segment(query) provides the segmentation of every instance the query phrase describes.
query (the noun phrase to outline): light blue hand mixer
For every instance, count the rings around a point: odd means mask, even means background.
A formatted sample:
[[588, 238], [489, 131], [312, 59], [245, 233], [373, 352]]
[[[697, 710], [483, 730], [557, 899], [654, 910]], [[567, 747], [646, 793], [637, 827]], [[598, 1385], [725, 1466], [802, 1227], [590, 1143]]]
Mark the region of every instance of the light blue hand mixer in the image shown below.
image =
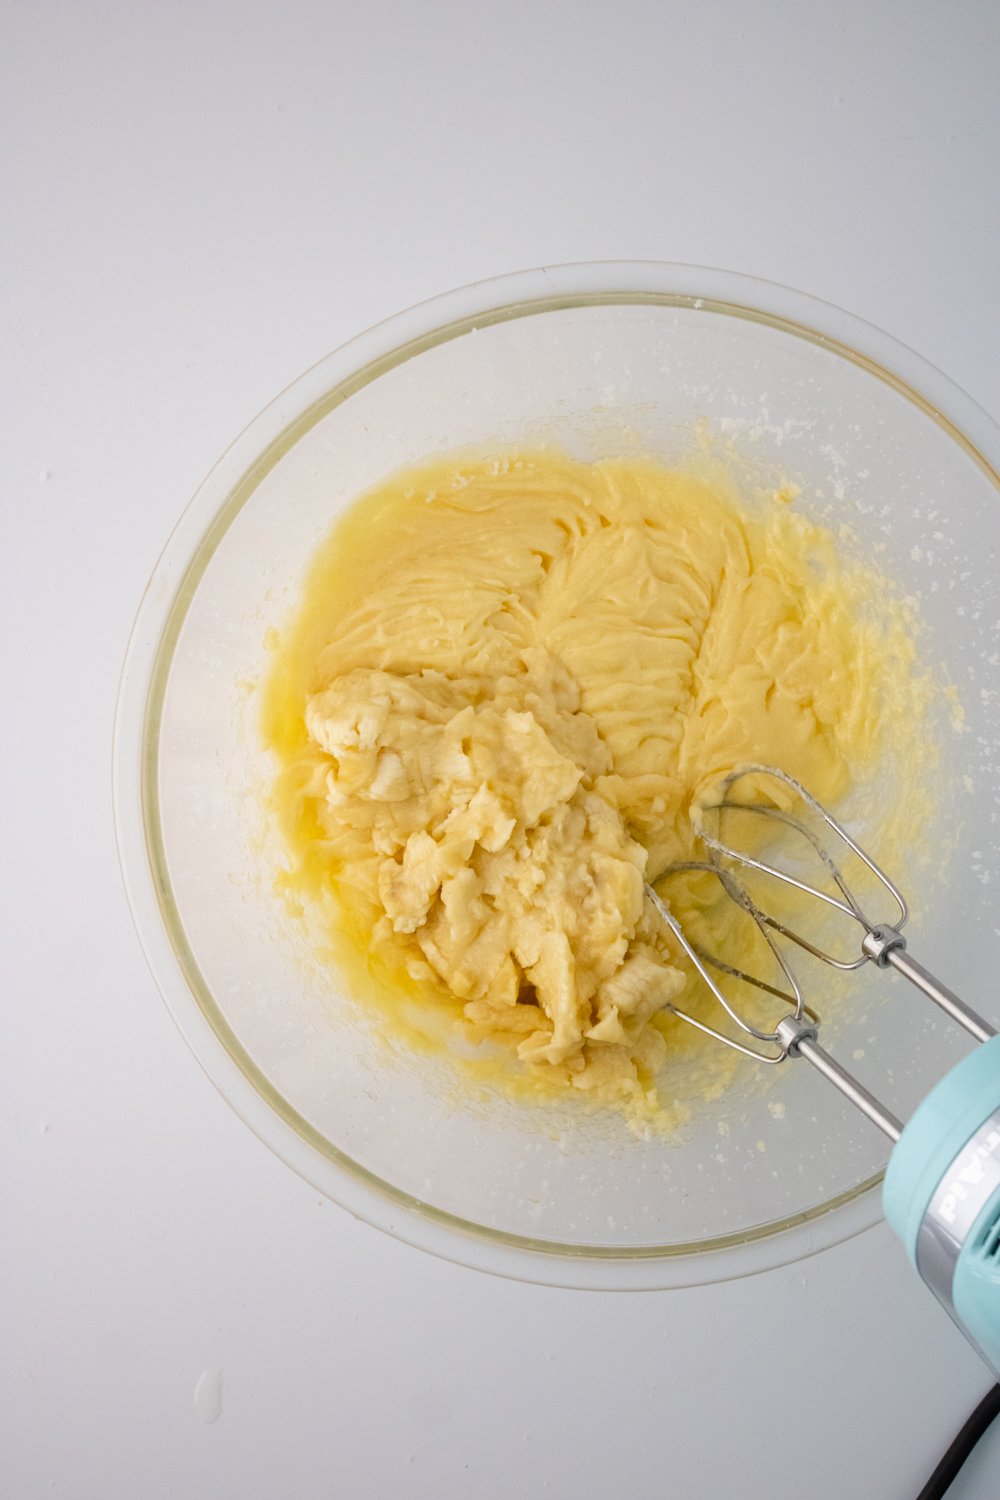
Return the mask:
[[[735, 1035], [723, 1032], [700, 1017], [673, 1007], [676, 1016], [728, 1046], [766, 1064], [804, 1057], [895, 1143], [882, 1188], [885, 1217], [902, 1241], [915, 1269], [994, 1372], [1000, 1374], [1000, 1039], [993, 1028], [910, 956], [901, 930], [908, 920], [908, 905], [896, 885], [840, 824], [794, 778], [771, 766], [748, 766], [730, 775], [698, 816], [697, 830], [708, 857], [675, 865], [665, 874], [701, 870], [718, 878], [726, 892], [755, 923], [777, 965], [778, 984], [739, 969], [693, 943], [666, 901], [647, 885], [647, 896], [662, 921], [669, 927], [732, 1024]], [[842, 971], [869, 963], [901, 973], [982, 1045], [951, 1069], [916, 1110], [905, 1127], [818, 1043], [819, 1017], [807, 1005], [783, 946], [785, 939]], [[808, 894], [861, 927], [860, 951], [840, 958], [760, 908], [733, 866]], [[894, 922], [871, 921], [816, 828], [825, 825], [868, 873], [872, 887], [892, 903]], [[753, 1024], [737, 1007], [713, 974], [723, 974], [756, 987], [790, 1007], [773, 1026]], [[772, 837], [748, 839], [749, 849], [722, 838], [734, 822], [749, 819]], [[791, 862], [773, 863], [774, 833], [792, 854]], [[820, 871], [827, 889], [803, 875], [803, 855]]]

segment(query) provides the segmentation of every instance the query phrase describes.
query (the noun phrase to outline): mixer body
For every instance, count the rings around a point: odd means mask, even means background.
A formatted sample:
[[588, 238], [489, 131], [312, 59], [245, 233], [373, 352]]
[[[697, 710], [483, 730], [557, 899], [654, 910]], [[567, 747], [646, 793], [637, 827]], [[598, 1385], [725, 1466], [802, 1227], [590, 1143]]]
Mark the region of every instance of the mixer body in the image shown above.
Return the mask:
[[924, 1100], [905, 1127], [889, 1162], [883, 1192], [885, 1214], [921, 1277], [991, 1367], [1000, 1375], [1000, 1037], [991, 1039], [953, 1068]]

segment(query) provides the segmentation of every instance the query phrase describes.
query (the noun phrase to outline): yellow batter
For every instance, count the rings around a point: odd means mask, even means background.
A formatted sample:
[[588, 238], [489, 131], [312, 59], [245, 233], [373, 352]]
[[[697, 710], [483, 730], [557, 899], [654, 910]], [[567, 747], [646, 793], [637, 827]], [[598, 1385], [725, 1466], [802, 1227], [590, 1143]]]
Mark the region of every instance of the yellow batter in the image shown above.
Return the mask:
[[[285, 885], [383, 974], [464, 1016], [471, 1037], [490, 1037], [507, 1049], [512, 1074], [526, 1068], [610, 1100], [649, 1098], [675, 1026], [662, 1011], [690, 982], [642, 896], [671, 862], [697, 855], [689, 815], [693, 803], [726, 773], [748, 761], [776, 763], [832, 804], [898, 744], [897, 727], [918, 711], [906, 617], [879, 579], [839, 560], [832, 534], [808, 522], [776, 494], [749, 513], [720, 472], [707, 479], [634, 460], [586, 464], [545, 453], [481, 462], [450, 461], [399, 476], [355, 505], [314, 559], [297, 614], [277, 643], [265, 696], [265, 736], [280, 765], [273, 796], [290, 858]], [[713, 902], [695, 880], [669, 894], [695, 922]]]

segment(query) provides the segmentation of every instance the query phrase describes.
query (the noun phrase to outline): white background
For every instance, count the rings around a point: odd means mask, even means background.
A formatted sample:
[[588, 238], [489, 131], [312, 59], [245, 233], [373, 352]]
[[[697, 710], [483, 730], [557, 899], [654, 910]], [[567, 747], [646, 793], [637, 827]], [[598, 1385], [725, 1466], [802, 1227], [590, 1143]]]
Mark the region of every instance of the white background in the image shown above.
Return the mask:
[[[110, 812], [110, 736], [117, 672], [140, 591], [175, 517], [222, 448], [287, 381], [349, 336], [400, 307], [464, 281], [544, 261], [639, 256], [717, 264], [783, 281], [848, 307], [921, 350], [996, 414], [1000, 406], [999, 13], [993, 0], [845, 3], [588, 0], [571, 3], [262, 3], [5, 0], [1, 49], [4, 372], [2, 890], [4, 1195], [0, 1497], [81, 1500], [264, 1500], [654, 1496], [908, 1500], [990, 1378], [913, 1277], [885, 1227], [798, 1267], [711, 1289], [625, 1296], [568, 1293], [506, 1283], [434, 1261], [350, 1220], [273, 1159], [215, 1093], [175, 1032], [141, 959], [118, 880]], [[993, 1434], [952, 1492], [956, 1500], [1000, 1494], [1000, 1433]], [[223, 1370], [223, 1415], [213, 1426], [197, 1420], [193, 1388], [205, 1369]]]

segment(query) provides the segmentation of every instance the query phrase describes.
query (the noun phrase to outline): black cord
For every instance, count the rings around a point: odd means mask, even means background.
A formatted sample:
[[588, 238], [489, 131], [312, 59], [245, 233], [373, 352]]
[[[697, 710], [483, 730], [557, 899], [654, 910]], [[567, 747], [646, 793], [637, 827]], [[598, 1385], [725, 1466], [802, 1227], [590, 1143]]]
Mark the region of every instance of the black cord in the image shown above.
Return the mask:
[[916, 1500], [941, 1500], [975, 1447], [1000, 1412], [1000, 1384], [996, 1384], [979, 1403], [959, 1431], [919, 1494]]

